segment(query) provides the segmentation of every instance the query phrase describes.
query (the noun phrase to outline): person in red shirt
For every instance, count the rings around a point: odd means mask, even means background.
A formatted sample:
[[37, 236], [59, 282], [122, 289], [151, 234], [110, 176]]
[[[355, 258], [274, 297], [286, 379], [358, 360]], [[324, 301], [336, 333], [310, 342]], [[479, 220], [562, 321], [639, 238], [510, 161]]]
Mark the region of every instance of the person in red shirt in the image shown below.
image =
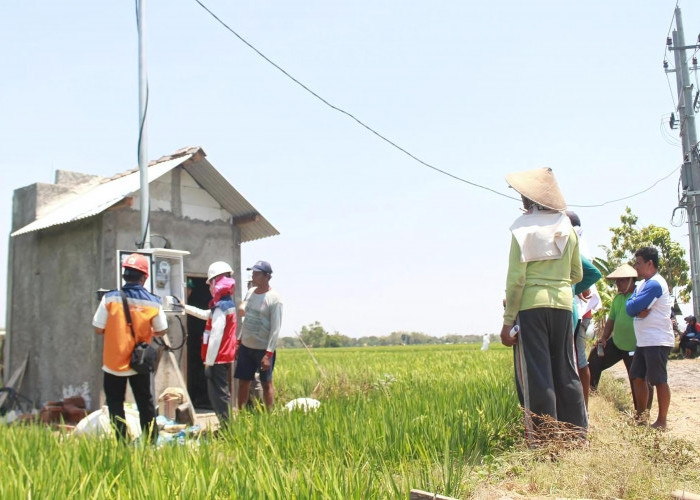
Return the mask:
[[215, 262], [210, 266], [207, 279], [212, 297], [210, 304], [211, 313], [207, 320], [202, 340], [201, 352], [207, 383], [207, 390], [209, 399], [221, 425], [225, 426], [229, 420], [231, 403], [231, 368], [236, 355], [237, 347], [236, 331], [237, 325], [236, 308], [233, 297], [235, 286], [235, 281], [230, 275], [232, 271], [229, 265], [223, 262]]
[[691, 315], [685, 318], [686, 324], [686, 330], [681, 334], [680, 341], [680, 349], [686, 358], [691, 358], [697, 351], [697, 349], [700, 344], [700, 324], [697, 323], [696, 317]]

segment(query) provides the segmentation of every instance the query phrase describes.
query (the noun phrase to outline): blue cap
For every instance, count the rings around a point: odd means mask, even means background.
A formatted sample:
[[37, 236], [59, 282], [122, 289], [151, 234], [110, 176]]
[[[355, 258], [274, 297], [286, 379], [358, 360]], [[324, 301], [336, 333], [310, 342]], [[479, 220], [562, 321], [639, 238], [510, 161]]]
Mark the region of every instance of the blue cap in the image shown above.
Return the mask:
[[258, 261], [251, 267], [246, 269], [249, 271], [259, 271], [268, 274], [272, 274], [272, 269], [269, 263], [265, 261]]

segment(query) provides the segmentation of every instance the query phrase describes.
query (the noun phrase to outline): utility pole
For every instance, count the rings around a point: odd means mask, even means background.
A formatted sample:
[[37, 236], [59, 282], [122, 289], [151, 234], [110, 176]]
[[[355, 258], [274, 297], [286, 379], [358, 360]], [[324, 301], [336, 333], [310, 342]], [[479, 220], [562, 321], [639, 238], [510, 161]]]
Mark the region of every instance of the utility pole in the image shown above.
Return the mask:
[[[674, 53], [675, 69], [676, 78], [678, 95], [678, 108], [683, 154], [683, 162], [681, 174], [681, 180], [686, 202], [690, 243], [690, 260], [694, 316], [700, 316], [700, 164], [698, 154], [698, 144], [695, 123], [695, 114], [693, 96], [693, 86], [690, 82], [690, 76], [686, 53], [687, 49], [697, 49], [698, 45], [686, 46], [680, 7], [675, 7], [676, 30], [672, 32], [672, 38], [667, 41], [668, 48]], [[693, 70], [698, 71], [697, 61], [694, 57], [693, 64]]]
[[140, 201], [141, 239], [140, 244], [142, 248], [146, 249], [150, 248], [150, 199], [148, 177], [147, 119], [148, 97], [148, 89], [146, 69], [146, 55], [144, 37], [145, 26], [144, 6], [145, 0], [137, 0], [137, 14], [138, 48], [139, 110], [138, 158], [140, 177]]

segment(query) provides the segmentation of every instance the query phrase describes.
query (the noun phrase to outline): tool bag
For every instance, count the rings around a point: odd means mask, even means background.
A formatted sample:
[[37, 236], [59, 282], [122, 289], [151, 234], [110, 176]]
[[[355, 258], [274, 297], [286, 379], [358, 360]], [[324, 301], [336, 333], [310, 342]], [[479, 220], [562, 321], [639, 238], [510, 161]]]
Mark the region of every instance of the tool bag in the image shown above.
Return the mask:
[[[154, 372], [157, 358], [157, 350], [151, 344], [144, 342], [139, 342], [135, 346], [130, 358], [130, 367], [139, 374]], [[131, 316], [125, 293], [120, 290], [122, 298], [124, 311], [127, 323], [129, 327], [132, 337], [136, 340], [132, 324]]]

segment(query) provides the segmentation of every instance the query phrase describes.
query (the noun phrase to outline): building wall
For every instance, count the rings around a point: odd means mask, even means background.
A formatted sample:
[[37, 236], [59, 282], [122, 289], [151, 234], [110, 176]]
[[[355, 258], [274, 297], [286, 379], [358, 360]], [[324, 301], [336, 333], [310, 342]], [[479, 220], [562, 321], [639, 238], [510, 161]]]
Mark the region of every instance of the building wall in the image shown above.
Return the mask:
[[63, 390], [86, 383], [95, 388], [101, 357], [101, 341], [92, 333], [91, 318], [97, 303], [93, 283], [99, 265], [95, 260], [100, 225], [97, 217], [16, 237], [11, 240], [12, 252], [12, 287], [8, 296], [11, 312], [8, 327], [8, 376], [29, 356], [21, 392], [39, 404], [62, 398]]
[[[87, 389], [93, 410], [101, 405], [102, 373], [102, 338], [94, 333], [91, 320], [98, 303], [96, 293], [99, 288], [112, 289], [116, 287], [116, 250], [135, 250], [141, 237], [139, 204], [135, 202], [132, 206], [109, 210], [90, 218], [10, 238], [8, 267], [8, 313], [5, 357], [7, 364], [4, 376], [9, 377], [29, 353], [29, 361], [21, 392], [39, 404], [62, 398], [65, 390], [73, 388]], [[219, 260], [229, 262], [234, 270], [237, 284], [241, 285], [240, 229], [230, 223], [231, 217], [221, 217], [221, 207], [212, 207], [207, 192], [198, 193], [188, 184], [191, 177], [183, 171], [170, 176], [155, 192], [156, 209], [151, 211], [150, 226], [152, 235], [161, 235], [166, 239], [152, 238], [153, 247], [162, 246], [167, 239], [168, 248], [192, 252], [184, 258], [185, 275], [205, 276], [210, 263]], [[13, 231], [34, 219], [26, 215], [37, 201], [36, 190], [31, 187], [15, 190]], [[209, 220], [199, 220], [186, 215], [208, 216]], [[241, 301], [241, 287], [236, 287], [236, 300]]]

